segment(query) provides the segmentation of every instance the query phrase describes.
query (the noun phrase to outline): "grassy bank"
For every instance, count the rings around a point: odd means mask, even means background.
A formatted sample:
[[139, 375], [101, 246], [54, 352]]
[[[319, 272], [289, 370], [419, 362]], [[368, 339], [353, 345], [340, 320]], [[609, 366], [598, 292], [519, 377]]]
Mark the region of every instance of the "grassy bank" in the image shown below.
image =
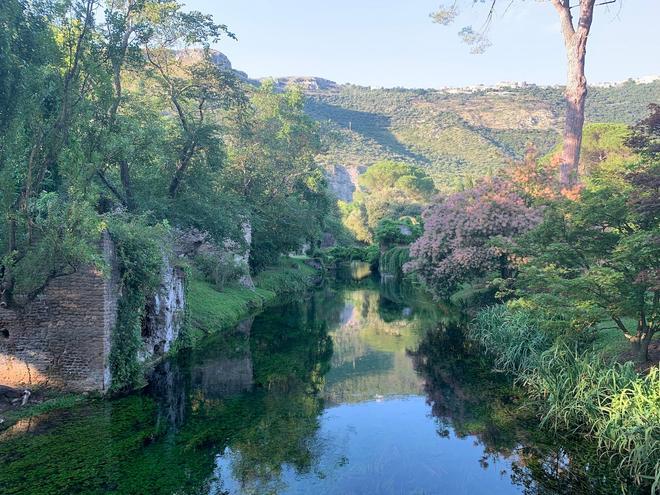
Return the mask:
[[468, 333], [492, 359], [495, 369], [508, 373], [526, 390], [527, 394], [537, 407], [543, 424], [553, 428], [580, 434], [596, 441], [603, 454], [615, 461], [623, 475], [631, 477], [640, 485], [650, 485], [652, 494], [660, 490], [660, 370], [653, 368], [646, 375], [638, 374], [632, 362], [622, 364], [611, 359], [613, 345], [609, 334], [593, 342], [587, 337], [559, 333], [554, 335], [544, 330], [542, 325], [530, 312], [501, 305], [481, 310]]
[[204, 336], [213, 334], [237, 325], [240, 321], [282, 297], [304, 291], [313, 285], [318, 273], [315, 269], [307, 265], [303, 259], [295, 258], [282, 258], [279, 264], [262, 271], [253, 280], [256, 288], [252, 289], [236, 284], [218, 290], [194, 271], [190, 277], [187, 294], [188, 323], [181, 343], [183, 347], [195, 347]]

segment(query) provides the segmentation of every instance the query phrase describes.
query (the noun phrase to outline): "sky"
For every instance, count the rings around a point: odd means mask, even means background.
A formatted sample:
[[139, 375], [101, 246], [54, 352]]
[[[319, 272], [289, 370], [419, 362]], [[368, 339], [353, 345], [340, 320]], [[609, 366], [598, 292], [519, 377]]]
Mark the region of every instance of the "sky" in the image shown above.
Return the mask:
[[[449, 26], [434, 24], [428, 15], [440, 5], [437, 0], [184, 0], [187, 9], [212, 14], [216, 22], [226, 24], [239, 40], [223, 39], [214, 47], [227, 55], [235, 68], [247, 72], [250, 77], [317, 76], [338, 82], [380, 87], [434, 88], [515, 81], [542, 84], [564, 84], [566, 70], [565, 53], [556, 12], [547, 0], [513, 0], [508, 10], [509, 1], [500, 0], [498, 10], [488, 31], [493, 45], [482, 55], [472, 55], [456, 34], [465, 25], [482, 26], [487, 12], [487, 3], [457, 0], [463, 6], [461, 15]], [[660, 74], [660, 0], [618, 0], [616, 4], [597, 7], [587, 49], [586, 75], [590, 83], [622, 80]]]

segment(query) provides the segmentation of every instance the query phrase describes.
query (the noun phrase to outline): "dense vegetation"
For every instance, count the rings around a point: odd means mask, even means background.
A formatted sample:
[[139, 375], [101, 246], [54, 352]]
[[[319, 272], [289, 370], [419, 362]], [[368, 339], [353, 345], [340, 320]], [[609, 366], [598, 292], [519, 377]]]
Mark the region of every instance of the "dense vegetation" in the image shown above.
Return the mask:
[[[543, 155], [557, 144], [562, 123], [564, 105], [563, 88], [531, 85], [459, 92], [439, 90], [389, 89], [375, 89], [349, 85], [321, 89], [310, 90], [306, 110], [321, 123], [323, 141], [327, 147], [320, 160], [327, 164], [339, 163], [350, 167], [369, 166], [380, 160], [400, 160], [426, 168], [440, 189], [452, 189], [475, 178], [493, 173], [512, 161], [522, 159], [530, 143]], [[645, 85], [629, 81], [614, 87], [590, 87], [585, 110], [587, 123], [602, 122], [632, 124], [643, 114], [648, 104], [657, 101], [660, 90], [660, 80]]]
[[[652, 104], [650, 116], [629, 129], [616, 125], [601, 125], [586, 129], [582, 165], [582, 185], [576, 190], [563, 190], [557, 181], [557, 161], [551, 158], [538, 161], [531, 157], [501, 177], [485, 179], [472, 188], [440, 198], [424, 212], [424, 234], [410, 247], [411, 261], [405, 265], [436, 296], [446, 298], [462, 292], [489, 294], [490, 301], [501, 304], [480, 310], [469, 335], [492, 357], [495, 368], [513, 375], [536, 403], [545, 425], [595, 436], [601, 449], [617, 463], [620, 469], [639, 483], [657, 489], [660, 482], [660, 381], [656, 367], [640, 376], [633, 363], [638, 362], [640, 372], [657, 362], [648, 363], [650, 346], [658, 330], [660, 245], [659, 185], [660, 181], [660, 107]], [[629, 351], [623, 354], [606, 352], [616, 341], [630, 341]]]
[[135, 377], [130, 362], [137, 351], [145, 297], [156, 289], [163, 258], [174, 258], [170, 246], [178, 239], [189, 240], [188, 245], [202, 245], [203, 253], [186, 252], [187, 262], [213, 279], [217, 290], [246, 275], [246, 252], [253, 275], [278, 262], [279, 257], [308, 245], [313, 250], [328, 224], [334, 205], [328, 194], [323, 172], [313, 159], [321, 147], [317, 124], [303, 112], [304, 96], [296, 89], [278, 93], [271, 83], [256, 87], [243, 81], [208, 45], [234, 35], [206, 14], [184, 11], [178, 2], [144, 1], [49, 0], [41, 2], [10, 0], [0, 4], [0, 295], [2, 306], [18, 308], [32, 301], [53, 278], [70, 274], [91, 263], [106, 271], [98, 246], [101, 234], [107, 230], [116, 244], [120, 262], [122, 298], [112, 360], [118, 386], [129, 385]]

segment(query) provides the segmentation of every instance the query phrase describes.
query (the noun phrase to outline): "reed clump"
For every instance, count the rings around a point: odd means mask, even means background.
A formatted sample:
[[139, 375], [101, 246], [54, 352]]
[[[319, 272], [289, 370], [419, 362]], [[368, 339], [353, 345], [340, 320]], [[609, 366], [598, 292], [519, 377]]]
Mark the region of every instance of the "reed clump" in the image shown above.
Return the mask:
[[501, 305], [483, 310], [471, 325], [469, 334], [493, 360], [495, 369], [509, 373], [526, 389], [531, 400], [538, 406], [542, 424], [553, 428], [576, 433], [595, 439], [603, 455], [608, 456], [624, 475], [630, 477], [640, 485], [650, 485], [652, 494], [660, 491], [660, 370], [653, 368], [645, 375], [638, 374], [633, 363], [608, 363], [599, 354], [558, 336], [549, 335], [541, 330], [530, 312]]

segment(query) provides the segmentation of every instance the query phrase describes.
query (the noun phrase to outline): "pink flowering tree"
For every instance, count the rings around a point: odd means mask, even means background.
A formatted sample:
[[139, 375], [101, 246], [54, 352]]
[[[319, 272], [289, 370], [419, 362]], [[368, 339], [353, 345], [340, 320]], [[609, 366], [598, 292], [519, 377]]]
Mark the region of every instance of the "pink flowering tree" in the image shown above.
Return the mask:
[[403, 268], [408, 272], [416, 272], [431, 290], [441, 297], [447, 297], [464, 283], [474, 281], [494, 272], [505, 279], [511, 276], [513, 267], [512, 250], [514, 239], [542, 222], [542, 212], [528, 205], [524, 198], [514, 190], [510, 182], [498, 179], [480, 182], [475, 188], [449, 195], [423, 212], [424, 233], [410, 248], [411, 261]]

